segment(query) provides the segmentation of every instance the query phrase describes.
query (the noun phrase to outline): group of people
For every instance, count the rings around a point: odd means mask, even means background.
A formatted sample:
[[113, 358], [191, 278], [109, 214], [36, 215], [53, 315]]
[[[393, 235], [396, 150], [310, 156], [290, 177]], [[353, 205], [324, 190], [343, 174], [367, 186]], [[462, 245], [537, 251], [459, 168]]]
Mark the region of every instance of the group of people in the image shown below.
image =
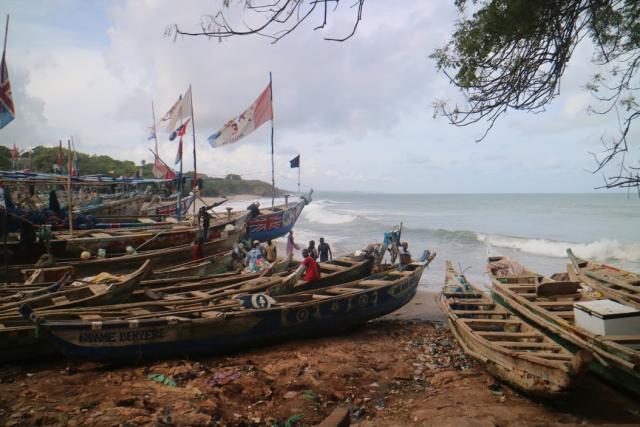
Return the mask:
[[[277, 257], [277, 248], [271, 239], [267, 239], [266, 245], [261, 245], [259, 241], [255, 239], [250, 245], [248, 242], [242, 243], [242, 242], [234, 244], [231, 254], [231, 262], [230, 269], [235, 270], [245, 268], [251, 272], [258, 272], [263, 270], [276, 261]], [[245, 247], [250, 247], [249, 251]]]
[[[332, 252], [329, 244], [321, 237], [319, 240], [319, 245], [316, 247], [314, 240], [309, 241], [308, 247], [303, 249], [302, 250], [302, 264], [305, 268], [304, 282], [312, 282], [320, 279], [320, 269], [318, 265], [318, 261], [323, 262], [330, 261], [333, 257]], [[293, 235], [293, 231], [290, 231], [287, 240], [287, 245], [286, 249], [288, 258], [292, 258], [294, 249], [300, 249], [300, 246], [295, 243]]]

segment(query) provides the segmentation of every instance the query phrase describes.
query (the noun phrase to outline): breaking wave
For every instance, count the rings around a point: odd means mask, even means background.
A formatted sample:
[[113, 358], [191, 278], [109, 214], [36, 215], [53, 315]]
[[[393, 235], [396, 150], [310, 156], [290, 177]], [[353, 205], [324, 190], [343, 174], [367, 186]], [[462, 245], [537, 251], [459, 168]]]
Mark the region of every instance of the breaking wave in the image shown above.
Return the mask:
[[544, 239], [532, 239], [515, 237], [477, 234], [478, 241], [497, 247], [520, 250], [520, 251], [538, 255], [543, 255], [562, 258], [567, 256], [566, 249], [571, 248], [577, 256], [585, 258], [603, 261], [614, 259], [625, 261], [640, 262], [640, 244], [636, 243], [621, 243], [617, 240], [603, 239], [588, 243], [577, 243], [563, 242]]
[[331, 209], [330, 208], [331, 201], [322, 200], [314, 201], [312, 203], [305, 207], [302, 214], [305, 219], [311, 223], [326, 224], [330, 225], [351, 223], [356, 220], [358, 216], [346, 213], [341, 213]]

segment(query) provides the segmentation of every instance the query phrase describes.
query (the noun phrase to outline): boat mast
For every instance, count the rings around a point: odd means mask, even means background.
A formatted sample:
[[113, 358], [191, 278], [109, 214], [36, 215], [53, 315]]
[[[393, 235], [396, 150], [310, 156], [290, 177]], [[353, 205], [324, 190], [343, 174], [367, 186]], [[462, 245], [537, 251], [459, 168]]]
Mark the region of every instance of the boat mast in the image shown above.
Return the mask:
[[272, 193], [272, 211], [274, 207], [275, 191], [275, 184], [274, 161], [274, 129], [273, 120], [274, 122], [273, 113], [273, 95], [272, 78], [272, 74], [273, 73], [269, 72], [270, 82], [270, 99], [272, 112], [271, 123], [271, 157]]
[[69, 225], [69, 235], [73, 237], [72, 209], [73, 211], [72, 203], [71, 180], [72, 161], [71, 154], [71, 141], [72, 140], [68, 139], [68, 166], [67, 189], [67, 205]]
[[[182, 147], [181, 142], [182, 144], [182, 138], [181, 136], [179, 141], [180, 159], [180, 168], [179, 172], [178, 193], [176, 213], [177, 220], [180, 221], [181, 219], [181, 207], [182, 203], [183, 183], [183, 175], [182, 177], [183, 169], [183, 156]], [[181, 97], [179, 114], [180, 120], [182, 126], [182, 97]]]
[[[195, 196], [195, 191], [197, 175], [196, 147], [195, 130], [195, 126], [193, 104], [193, 94], [192, 89], [190, 83], [189, 87], [191, 115], [192, 130], [193, 144], [193, 159], [194, 169], [192, 183], [192, 190]], [[196, 210], [196, 204], [194, 199], [192, 203], [193, 207], [193, 213], [195, 216]]]

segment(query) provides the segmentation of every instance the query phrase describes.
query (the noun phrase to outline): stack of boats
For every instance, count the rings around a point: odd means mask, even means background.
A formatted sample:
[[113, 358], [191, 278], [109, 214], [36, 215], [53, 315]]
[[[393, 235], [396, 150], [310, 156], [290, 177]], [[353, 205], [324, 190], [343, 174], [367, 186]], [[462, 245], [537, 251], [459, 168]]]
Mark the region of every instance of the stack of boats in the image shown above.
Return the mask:
[[225, 270], [230, 252], [218, 251], [197, 261], [179, 262], [168, 266], [154, 257], [139, 258], [133, 254], [135, 269], [118, 275], [112, 264], [103, 269], [98, 263], [110, 259], [61, 264], [51, 268], [22, 269], [27, 279], [0, 288], [0, 363], [42, 358], [61, 353], [70, 357], [103, 361], [130, 361], [207, 353], [222, 353], [279, 339], [334, 332], [386, 314], [406, 304], [415, 294], [421, 275], [434, 256], [425, 257], [401, 268], [380, 264], [386, 248], [382, 245], [373, 244], [356, 254], [319, 263], [321, 278], [313, 283], [301, 279], [303, 268], [291, 260], [279, 260], [261, 273]]
[[526, 393], [547, 397], [568, 391], [583, 372], [590, 370], [611, 384], [623, 387], [640, 397], [640, 275], [622, 270], [615, 267], [581, 259], [568, 250], [570, 261], [566, 273], [555, 274], [550, 278], [535, 272], [506, 257], [489, 257], [487, 270], [492, 283], [489, 296], [474, 286], [448, 262], [445, 285], [439, 297], [440, 306], [447, 315], [451, 329], [466, 352], [483, 363], [493, 375]]

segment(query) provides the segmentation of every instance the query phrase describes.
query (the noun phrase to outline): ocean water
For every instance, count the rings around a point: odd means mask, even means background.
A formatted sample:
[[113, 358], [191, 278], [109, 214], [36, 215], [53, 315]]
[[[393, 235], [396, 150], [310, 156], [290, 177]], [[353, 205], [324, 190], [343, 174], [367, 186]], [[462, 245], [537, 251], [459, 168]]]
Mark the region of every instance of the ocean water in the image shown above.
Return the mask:
[[[484, 272], [487, 254], [508, 256], [537, 271], [546, 274], [563, 271], [568, 260], [565, 250], [570, 247], [579, 256], [613, 264], [632, 271], [640, 271], [640, 199], [635, 195], [595, 193], [591, 194], [379, 194], [335, 192], [316, 192], [312, 203], [305, 208], [294, 229], [295, 240], [301, 244], [324, 237], [336, 256], [365, 247], [367, 243], [382, 240], [383, 232], [403, 222], [402, 240], [406, 240], [414, 257], [419, 256], [426, 247], [438, 255], [422, 278], [421, 285], [435, 291], [441, 287], [444, 277], [445, 260], [452, 260], [474, 283], [487, 285], [489, 281]], [[264, 207], [270, 205], [270, 200], [260, 200]]]

